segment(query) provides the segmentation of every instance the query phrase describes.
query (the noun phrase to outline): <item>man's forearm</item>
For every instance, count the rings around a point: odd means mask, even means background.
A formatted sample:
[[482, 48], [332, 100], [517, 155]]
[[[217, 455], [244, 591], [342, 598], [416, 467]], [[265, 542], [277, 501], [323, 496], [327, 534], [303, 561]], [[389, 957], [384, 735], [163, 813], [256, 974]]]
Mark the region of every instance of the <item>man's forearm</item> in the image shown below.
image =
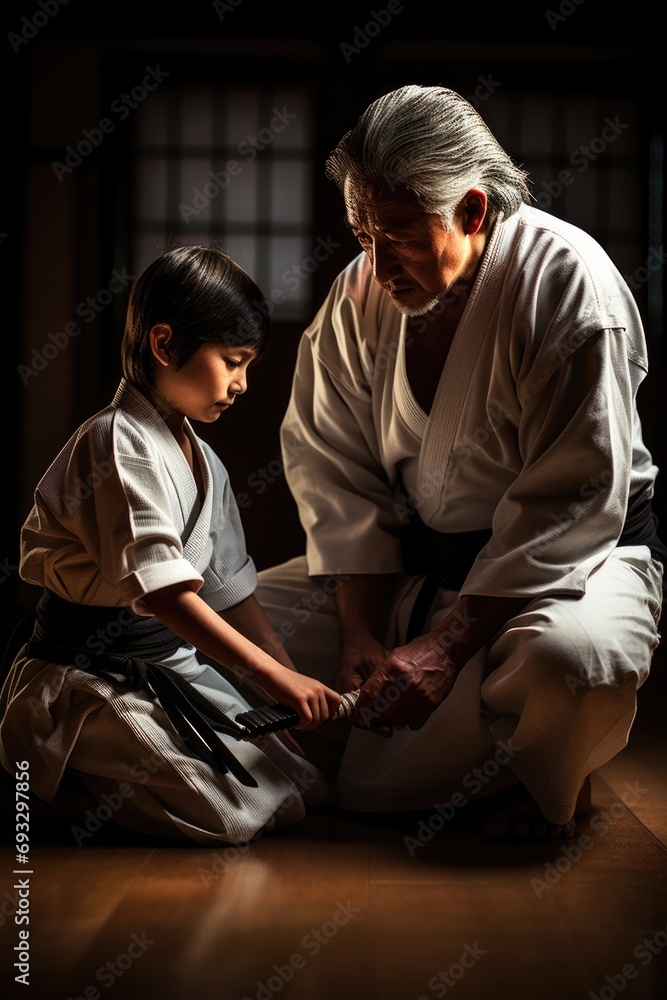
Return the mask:
[[360, 574], [351, 576], [341, 583], [336, 596], [340, 639], [343, 646], [360, 639], [371, 637], [382, 643], [386, 625], [388, 605], [395, 579], [394, 574]]
[[458, 670], [462, 669], [469, 660], [499, 632], [506, 622], [519, 613], [532, 598], [526, 597], [509, 598], [480, 595], [467, 595], [460, 598], [449, 613], [438, 624], [431, 632]]
[[[520, 612], [531, 599], [527, 597], [508, 598], [483, 595], [466, 595], [458, 600], [449, 613], [438, 624], [431, 633], [461, 668], [483, 647], [487, 644], [509, 619]], [[393, 574], [360, 574], [351, 576], [342, 583], [337, 593], [337, 605], [341, 643], [346, 644], [370, 635], [378, 641], [382, 641], [387, 619], [388, 606], [395, 579]]]

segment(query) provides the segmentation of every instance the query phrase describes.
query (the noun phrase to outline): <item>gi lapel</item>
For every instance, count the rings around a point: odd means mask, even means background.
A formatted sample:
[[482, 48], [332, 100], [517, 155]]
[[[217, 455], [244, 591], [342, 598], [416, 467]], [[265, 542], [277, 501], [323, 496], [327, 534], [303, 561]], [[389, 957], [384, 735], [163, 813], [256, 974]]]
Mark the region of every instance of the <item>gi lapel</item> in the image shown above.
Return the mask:
[[427, 422], [420, 454], [418, 474], [418, 483], [428, 483], [430, 487], [425, 493], [420, 515], [427, 525], [446, 504], [450, 460], [460, 422], [469, 398], [479, 400], [480, 387], [475, 384], [475, 369], [504, 278], [515, 226], [499, 219], [492, 230], [480, 268], [447, 357]]
[[[213, 499], [212, 474], [204, 453], [189, 424], [188, 423], [186, 429], [192, 444], [194, 459], [200, 463], [201, 472], [204, 485], [204, 496], [198, 515], [192, 524], [192, 517], [183, 538], [185, 558], [197, 569], [209, 541], [211, 524]], [[186, 533], [190, 527], [189, 535]]]

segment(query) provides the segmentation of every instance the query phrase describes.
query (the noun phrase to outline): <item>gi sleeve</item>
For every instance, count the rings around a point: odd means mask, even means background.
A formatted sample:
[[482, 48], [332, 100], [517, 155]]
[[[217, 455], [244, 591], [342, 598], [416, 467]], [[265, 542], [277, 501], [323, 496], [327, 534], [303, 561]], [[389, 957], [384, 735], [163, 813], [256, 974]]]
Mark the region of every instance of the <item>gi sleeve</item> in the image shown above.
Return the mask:
[[214, 503], [209, 539], [208, 551], [204, 559], [206, 564], [202, 570], [204, 583], [199, 595], [215, 610], [220, 611], [232, 607], [254, 593], [258, 581], [255, 563], [247, 552], [245, 536], [237, 503], [226, 470], [209, 448], [205, 448], [212, 476]]
[[536, 364], [539, 381], [533, 383], [522, 402], [517, 442], [522, 462], [521, 470], [499, 501], [492, 521], [493, 536], [479, 555], [462, 588], [462, 593], [504, 596], [530, 596], [553, 593], [583, 595], [588, 574], [605, 560], [617, 543], [625, 521], [632, 472], [633, 444], [637, 419], [635, 401], [637, 388], [645, 374], [645, 367], [629, 355], [627, 329], [613, 328], [591, 333], [552, 370]]
[[340, 278], [309, 330], [304, 334], [299, 348], [290, 401], [280, 430], [286, 479], [298, 507], [300, 519], [307, 537], [307, 561], [310, 575], [384, 573], [401, 571], [401, 558], [394, 496], [387, 472], [382, 465], [372, 411], [372, 365], [362, 351], [368, 350], [368, 340], [360, 329], [361, 322], [378, 327], [380, 316], [371, 324]]
[[[202, 586], [203, 578], [184, 555], [183, 545], [175, 524], [166, 471], [148, 437], [125, 425], [120, 428], [118, 418], [111, 430], [93, 425], [81, 433], [74, 446], [56, 460], [57, 469], [44, 477], [36, 493], [34, 523], [27, 521], [21, 542], [31, 561], [59, 559], [68, 563], [68, 573], [76, 572], [76, 560], [97, 565], [106, 582], [117, 591], [122, 601], [140, 614], [147, 613], [140, 600], [147, 594], [175, 583], [186, 583], [196, 592]], [[56, 564], [46, 571], [48, 576], [58, 575]]]
[[93, 523], [101, 528], [95, 537], [89, 531], [89, 542], [97, 545], [103, 575], [115, 585], [125, 601], [138, 613], [146, 613], [140, 600], [151, 592], [178, 583], [187, 583], [196, 593], [201, 587], [204, 579], [184, 555], [183, 544], [173, 520], [170, 502], [160, 470], [154, 463], [124, 456], [117, 463], [118, 474], [109, 478], [105, 488], [93, 491], [98, 515]]

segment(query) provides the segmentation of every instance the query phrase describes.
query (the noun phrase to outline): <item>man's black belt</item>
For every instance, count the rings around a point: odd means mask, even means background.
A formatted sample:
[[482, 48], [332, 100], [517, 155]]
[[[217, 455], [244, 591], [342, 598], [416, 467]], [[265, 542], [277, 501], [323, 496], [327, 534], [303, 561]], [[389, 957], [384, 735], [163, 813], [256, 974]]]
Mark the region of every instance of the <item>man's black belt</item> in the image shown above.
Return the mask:
[[646, 489], [629, 499], [626, 517], [622, 532], [617, 545], [647, 545], [651, 551], [652, 556], [667, 566], [667, 548], [658, 533], [659, 527], [658, 519], [652, 508], [652, 499]]
[[120, 683], [131, 688], [145, 687], [157, 698], [174, 728], [192, 754], [223, 773], [230, 772], [247, 787], [258, 787], [257, 781], [240, 763], [219, 737], [218, 732], [241, 740], [245, 735], [244, 728], [227, 716], [183, 677], [160, 663], [184, 645], [183, 641], [156, 618], [136, 615], [129, 607], [104, 607], [80, 605], [64, 600], [49, 590], [45, 590], [36, 608], [33, 630], [27, 646], [27, 656], [84, 670], [114, 683]]
[[427, 526], [415, 512], [401, 530], [401, 544], [403, 569], [406, 574], [425, 576], [413, 606], [406, 636], [406, 643], [422, 634], [427, 616], [439, 589], [460, 590], [478, 554], [491, 537], [492, 529], [453, 533], [441, 532]]
[[[422, 634], [428, 614], [439, 589], [460, 590], [478, 554], [491, 538], [491, 529], [454, 533], [440, 532], [424, 524], [417, 512], [413, 512], [408, 523], [402, 527], [400, 537], [404, 573], [425, 577], [413, 606], [406, 636], [406, 643]], [[667, 548], [658, 535], [658, 519], [653, 511], [651, 498], [645, 491], [630, 498], [623, 530], [616, 545], [647, 545], [653, 556], [667, 566]]]

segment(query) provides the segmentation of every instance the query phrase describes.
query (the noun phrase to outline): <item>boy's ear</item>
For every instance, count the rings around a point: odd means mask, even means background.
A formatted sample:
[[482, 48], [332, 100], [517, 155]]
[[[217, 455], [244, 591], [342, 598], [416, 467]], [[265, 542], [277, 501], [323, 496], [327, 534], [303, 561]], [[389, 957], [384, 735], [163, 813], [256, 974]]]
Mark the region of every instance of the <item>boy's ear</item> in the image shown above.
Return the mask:
[[156, 324], [151, 329], [149, 335], [152, 353], [158, 363], [166, 367], [171, 363], [172, 357], [171, 343], [172, 335], [172, 328], [167, 324]]

